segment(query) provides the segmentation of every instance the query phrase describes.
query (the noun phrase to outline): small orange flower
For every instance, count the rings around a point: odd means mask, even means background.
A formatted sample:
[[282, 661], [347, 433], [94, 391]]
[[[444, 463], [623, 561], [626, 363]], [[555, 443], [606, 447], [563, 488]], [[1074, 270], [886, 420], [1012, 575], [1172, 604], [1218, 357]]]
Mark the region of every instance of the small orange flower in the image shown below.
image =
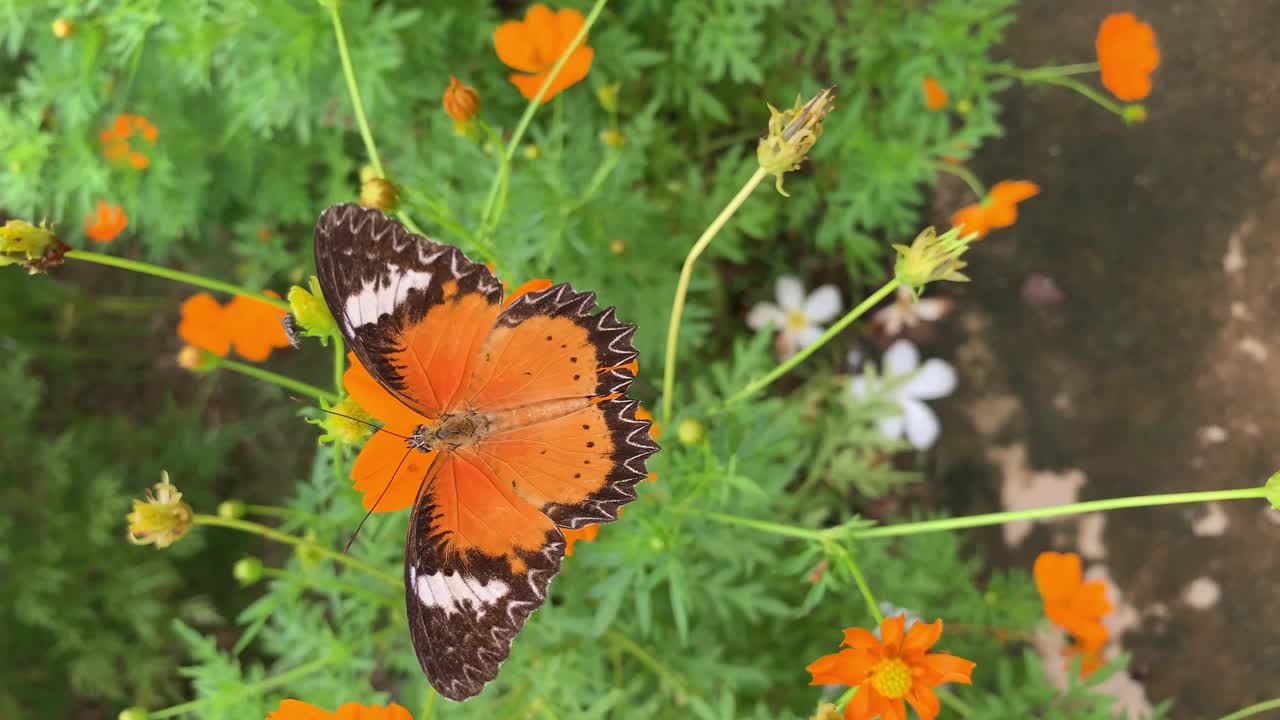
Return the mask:
[[1087, 675], [1102, 664], [1100, 652], [1108, 637], [1108, 631], [1100, 620], [1113, 609], [1106, 595], [1106, 585], [1100, 580], [1084, 582], [1080, 557], [1073, 553], [1059, 553], [1048, 551], [1040, 554], [1035, 561], [1033, 572], [1037, 587], [1044, 602], [1045, 613], [1049, 620], [1074, 638], [1074, 643], [1066, 652], [1067, 656], [1082, 655], [1082, 671]]
[[[509, 79], [519, 90], [525, 98], [533, 100], [555, 64], [585, 23], [583, 15], [578, 10], [567, 8], [555, 13], [542, 3], [534, 3], [527, 11], [523, 21], [512, 20], [502, 23], [494, 33], [493, 40], [498, 57], [506, 65], [520, 72], [511, 74]], [[547, 90], [542, 102], [548, 102], [558, 93], [583, 79], [591, 67], [594, 50], [586, 45], [584, 36], [583, 44], [574, 49]]]
[[904, 633], [905, 615], [883, 619], [880, 625], [880, 638], [863, 628], [847, 628], [844, 632], [843, 650], [816, 660], [806, 668], [812, 675], [811, 685], [841, 684], [860, 688], [844, 708], [844, 720], [868, 720], [877, 717], [887, 720], [906, 720], [905, 704], [909, 703], [922, 720], [933, 720], [940, 710], [939, 700], [932, 688], [943, 683], [956, 682], [970, 685], [974, 662], [948, 654], [928, 652], [941, 636], [944, 627], [941, 619], [929, 624], [918, 622]]
[[480, 105], [480, 99], [475, 89], [458, 81], [455, 77], [450, 76], [449, 84], [444, 93], [442, 102], [445, 111], [455, 122], [462, 123], [470, 122], [478, 112]]
[[931, 77], [925, 77], [923, 81], [923, 90], [926, 102], [926, 107], [932, 111], [937, 111], [947, 107], [949, 100], [949, 96], [947, 92], [935, 78]]
[[188, 298], [180, 307], [181, 320], [177, 330], [179, 337], [190, 346], [202, 349], [220, 357], [225, 357], [230, 349], [230, 338], [227, 327], [225, 310], [211, 294], [202, 292]]
[[154, 145], [158, 137], [158, 131], [145, 117], [128, 113], [121, 113], [114, 119], [111, 128], [102, 130], [99, 134], [103, 147], [104, 156], [113, 163], [126, 164], [138, 170], [146, 169], [149, 165], [149, 158], [131, 144], [130, 138], [137, 132], [146, 143]]
[[982, 203], [972, 204], [956, 211], [950, 218], [951, 224], [956, 227], [963, 226], [965, 233], [976, 233], [979, 239], [985, 236], [990, 230], [1008, 227], [1015, 223], [1018, 215], [1017, 204], [1040, 193], [1040, 188], [1036, 183], [1024, 180], [1000, 181], [994, 185]]
[[1109, 14], [1100, 25], [1095, 43], [1103, 85], [1120, 100], [1130, 102], [1137, 101], [1147, 97], [1151, 89], [1150, 74], [1159, 66], [1160, 54], [1156, 44], [1155, 33], [1149, 24], [1139, 21], [1132, 12]]
[[412, 720], [410, 713], [404, 708], [394, 703], [384, 706], [369, 706], [352, 703], [343, 704], [334, 712], [328, 712], [308, 703], [293, 699], [287, 699], [282, 701], [278, 708], [268, 714], [266, 720]]
[[121, 206], [108, 204], [105, 200], [99, 200], [95, 212], [85, 218], [86, 233], [92, 240], [102, 243], [112, 242], [127, 226], [128, 218]]
[[[288, 313], [285, 309], [249, 296], [236, 295], [225, 308], [227, 327], [237, 353], [249, 361], [260, 362], [266, 360], [274, 349], [291, 346], [283, 324], [283, 318]], [[266, 289], [262, 294], [275, 298], [280, 295]]]

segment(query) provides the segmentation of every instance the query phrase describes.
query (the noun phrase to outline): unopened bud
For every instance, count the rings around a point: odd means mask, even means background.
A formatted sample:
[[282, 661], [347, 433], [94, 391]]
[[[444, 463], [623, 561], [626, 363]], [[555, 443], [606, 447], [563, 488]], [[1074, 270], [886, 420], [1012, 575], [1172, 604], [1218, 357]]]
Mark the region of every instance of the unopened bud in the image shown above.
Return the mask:
[[475, 117], [480, 107], [480, 98], [475, 89], [458, 81], [455, 77], [450, 76], [448, 86], [443, 94], [442, 103], [447, 114], [457, 123], [468, 123]]
[[224, 501], [217, 506], [217, 515], [222, 518], [229, 519], [238, 519], [244, 516], [246, 511], [246, 507], [243, 501], [233, 499]]
[[257, 582], [261, 577], [263, 573], [263, 564], [261, 560], [255, 557], [246, 557], [239, 560], [233, 565], [232, 574], [235, 580], [243, 587], [249, 586]]
[[833, 91], [829, 88], [822, 91], [808, 102], [802, 104], [799, 96], [793, 108], [781, 112], [769, 104], [770, 115], [768, 134], [760, 140], [757, 149], [757, 157], [761, 169], [776, 176], [775, 188], [785, 196], [789, 195], [783, 190], [783, 175], [798, 168], [822, 132], [822, 122], [833, 106]]
[[338, 334], [337, 326], [325, 301], [317, 278], [313, 275], [309, 280], [310, 291], [296, 285], [290, 289], [287, 296], [292, 315], [302, 335], [320, 338], [322, 343], [326, 345], [329, 337]]
[[360, 194], [360, 204], [365, 207], [392, 213], [398, 205], [399, 195], [398, 191], [394, 184], [384, 178], [374, 177], [364, 182]]
[[52, 22], [52, 31], [55, 36], [60, 39], [65, 39], [74, 34], [76, 26], [74, 22], [65, 18], [59, 18]]
[[689, 418], [681, 421], [678, 425], [676, 430], [678, 439], [683, 445], [690, 446], [698, 445], [705, 439], [706, 433], [706, 426], [701, 420]]

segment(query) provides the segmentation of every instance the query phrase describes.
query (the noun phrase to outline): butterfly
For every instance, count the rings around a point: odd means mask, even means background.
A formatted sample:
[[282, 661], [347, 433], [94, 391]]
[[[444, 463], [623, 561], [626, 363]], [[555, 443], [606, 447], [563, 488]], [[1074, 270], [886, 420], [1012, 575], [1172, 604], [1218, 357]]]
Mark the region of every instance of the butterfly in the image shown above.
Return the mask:
[[368, 373], [404, 407], [428, 420], [403, 439], [409, 464], [395, 467], [424, 468], [407, 530], [404, 575], [409, 631], [416, 655], [430, 683], [445, 697], [461, 701], [479, 693], [509, 655], [511, 643], [532, 612], [542, 604], [566, 549], [561, 530], [614, 521], [623, 505], [635, 499], [634, 485], [646, 476], [646, 459], [660, 449], [650, 436], [650, 422], [634, 416], [639, 403], [624, 394], [635, 377], [634, 325], [618, 321], [613, 306], [595, 313], [596, 295], [561, 284], [521, 295], [503, 307], [503, 288], [488, 267], [468, 260], [459, 249], [416, 235], [378, 211], [343, 203], [324, 210], [315, 227], [315, 258], [320, 288], [348, 346]]

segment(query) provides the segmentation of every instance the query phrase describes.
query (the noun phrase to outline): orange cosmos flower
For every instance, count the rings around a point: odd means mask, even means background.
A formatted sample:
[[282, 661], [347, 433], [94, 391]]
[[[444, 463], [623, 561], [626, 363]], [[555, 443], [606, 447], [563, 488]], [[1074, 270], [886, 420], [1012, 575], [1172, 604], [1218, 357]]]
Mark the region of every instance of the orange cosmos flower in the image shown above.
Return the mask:
[[1105, 583], [1099, 580], [1084, 582], [1080, 557], [1073, 553], [1059, 553], [1046, 551], [1037, 556], [1033, 570], [1036, 584], [1045, 605], [1045, 613], [1049, 620], [1074, 637], [1074, 644], [1065, 651], [1068, 656], [1078, 655], [1082, 656], [1082, 672], [1087, 675], [1097, 669], [1102, 663], [1100, 652], [1108, 637], [1108, 631], [1100, 620], [1113, 609], [1106, 595]]
[[475, 89], [460, 82], [454, 77], [450, 75], [449, 84], [444, 93], [442, 101], [445, 112], [457, 123], [467, 123], [477, 114], [480, 104], [480, 99]]
[[128, 113], [120, 113], [114, 120], [111, 127], [100, 132], [99, 136], [103, 146], [103, 151], [108, 160], [120, 164], [127, 164], [139, 170], [149, 167], [149, 158], [143, 153], [135, 149], [130, 140], [136, 133], [148, 144], [154, 145], [158, 137], [158, 131], [145, 117]]
[[121, 206], [108, 204], [105, 200], [99, 200], [94, 213], [85, 217], [86, 235], [96, 242], [104, 243], [111, 242], [127, 227], [128, 219]]
[[923, 81], [923, 89], [927, 108], [932, 111], [937, 111], [947, 107], [949, 100], [949, 96], [947, 92], [935, 78], [931, 77], [925, 77]]
[[[290, 343], [283, 325], [283, 318], [288, 313], [285, 309], [249, 296], [236, 295], [225, 308], [226, 324], [237, 353], [249, 361], [260, 362], [266, 360], [274, 349], [288, 347]], [[279, 299], [279, 295], [270, 290], [264, 290], [262, 294]]]
[[844, 632], [843, 650], [820, 658], [806, 668], [812, 675], [811, 685], [842, 684], [859, 688], [844, 710], [844, 720], [868, 720], [879, 717], [885, 720], [906, 720], [905, 704], [909, 703], [922, 720], [933, 720], [939, 712], [939, 701], [932, 688], [947, 682], [970, 684], [974, 662], [948, 654], [927, 652], [941, 636], [943, 624], [940, 619], [929, 625], [919, 621], [904, 633], [905, 615], [900, 615], [881, 621], [879, 638], [863, 628], [847, 628]]
[[1151, 26], [1138, 20], [1132, 12], [1109, 14], [1100, 25], [1095, 43], [1103, 85], [1120, 100], [1130, 102], [1140, 100], [1148, 96], [1151, 89], [1150, 74], [1159, 66], [1160, 54], [1155, 41], [1155, 34]]
[[364, 507], [375, 512], [391, 512], [411, 507], [420, 483], [436, 453], [407, 452], [403, 436], [411, 436], [418, 426], [434, 424], [431, 420], [414, 412], [393, 396], [374, 379], [352, 353], [348, 353], [349, 367], [343, 377], [344, 387], [353, 400], [371, 416], [377, 420], [387, 432], [374, 432], [362, 448], [352, 467], [351, 476], [354, 482], [354, 489], [361, 493]]
[[1017, 222], [1017, 204], [1040, 193], [1040, 188], [1036, 183], [1024, 180], [999, 181], [990, 191], [982, 203], [973, 204], [957, 210], [950, 219], [953, 226], [963, 226], [965, 232], [977, 233], [979, 239], [985, 236], [990, 230], [1008, 227]]
[[266, 720], [412, 720], [410, 713], [404, 708], [394, 703], [387, 706], [367, 706], [354, 703], [343, 704], [334, 712], [328, 712], [308, 703], [293, 699], [287, 699], [282, 701], [279, 707], [268, 714]]
[[204, 291], [188, 298], [180, 307], [181, 320], [177, 330], [179, 336], [190, 346], [203, 349], [220, 357], [226, 356], [230, 349], [230, 337], [227, 330], [225, 313], [224, 309], [213, 296]]
[[[493, 40], [498, 57], [506, 65], [520, 72], [511, 74], [509, 79], [520, 91], [525, 98], [533, 100], [556, 62], [586, 22], [580, 11], [566, 8], [555, 13], [541, 3], [534, 3], [527, 11], [523, 21], [508, 21], [501, 24], [494, 33]], [[593, 59], [593, 49], [585, 44], [585, 37], [582, 45], [574, 49], [547, 90], [542, 102], [547, 102], [558, 93], [583, 79], [589, 70]]]

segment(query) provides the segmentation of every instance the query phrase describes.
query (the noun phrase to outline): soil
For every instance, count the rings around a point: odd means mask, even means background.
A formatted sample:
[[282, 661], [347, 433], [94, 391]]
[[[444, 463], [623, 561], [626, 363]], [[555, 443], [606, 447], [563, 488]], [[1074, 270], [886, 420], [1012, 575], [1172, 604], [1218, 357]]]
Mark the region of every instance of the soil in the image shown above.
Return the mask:
[[[1023, 3], [1002, 54], [1024, 67], [1091, 60], [1097, 24], [1109, 12], [1130, 10], [1155, 27], [1162, 55], [1144, 125], [1132, 127], [1068, 89], [1018, 86], [1003, 94], [1007, 137], [990, 142], [971, 166], [983, 179], [1028, 178], [1042, 185], [1043, 194], [1025, 203], [1016, 226], [990, 234], [971, 254], [972, 284], [953, 291], [962, 299], [944, 345], [930, 350], [956, 360], [965, 388], [941, 407], [945, 431], [937, 456], [943, 481], [959, 512], [1045, 505], [1062, 501], [1261, 485], [1280, 460], [1280, 185], [1280, 3], [1273, 0], [1157, 1], [1033, 0]], [[1280, 562], [1280, 518], [1261, 501], [1141, 509], [993, 531], [984, 536], [997, 562], [1029, 568], [1039, 550], [1072, 549], [1086, 556], [1091, 573], [1111, 578], [1120, 608], [1111, 618], [1118, 640], [1109, 651], [1134, 654], [1127, 706], [1174, 698], [1173, 718], [1213, 718], [1279, 694], [1273, 680], [1280, 665]], [[1064, 297], [1058, 303], [1036, 304], [1024, 300], [1024, 282], [1035, 272], [1053, 279]], [[935, 199], [936, 222], [972, 199], [962, 185], [946, 182]]]

